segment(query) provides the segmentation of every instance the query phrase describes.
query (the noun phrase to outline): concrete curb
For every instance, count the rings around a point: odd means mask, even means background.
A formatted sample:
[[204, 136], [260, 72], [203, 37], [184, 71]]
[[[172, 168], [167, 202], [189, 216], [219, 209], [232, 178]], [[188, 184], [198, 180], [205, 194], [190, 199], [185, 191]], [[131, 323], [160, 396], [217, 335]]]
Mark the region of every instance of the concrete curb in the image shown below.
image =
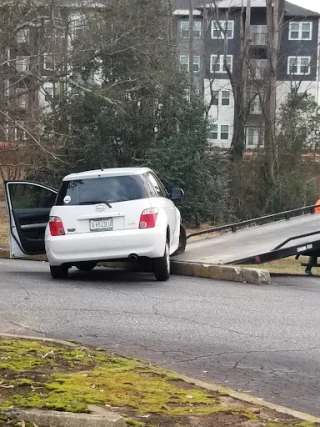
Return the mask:
[[[174, 261], [171, 261], [171, 272], [175, 275], [189, 276], [219, 280], [230, 281], [258, 285], [267, 285], [271, 284], [271, 277], [268, 271], [260, 269], [252, 269], [239, 267], [223, 266], [210, 264]], [[133, 271], [142, 271], [139, 266], [129, 262], [106, 262], [99, 264], [108, 268], [118, 268]], [[10, 259], [10, 251], [0, 247], [0, 259]], [[25, 259], [36, 261], [46, 261], [46, 256], [29, 256]]]
[[123, 417], [113, 412], [105, 411], [103, 415], [87, 414], [70, 413], [47, 410], [29, 409], [31, 410], [17, 409], [7, 413], [22, 421], [32, 423], [40, 427], [47, 427], [51, 426], [58, 427], [128, 427]]
[[[224, 393], [229, 396], [244, 402], [271, 409], [282, 414], [289, 415], [303, 421], [320, 424], [320, 418], [309, 414], [298, 411], [279, 405], [268, 402], [249, 394], [238, 392], [232, 389], [213, 383], [209, 383], [176, 373], [162, 368], [161, 371], [173, 374], [185, 382], [207, 390]], [[58, 340], [54, 339], [19, 335], [2, 333], [0, 331], [0, 338], [23, 339], [55, 343], [61, 345], [73, 348], [89, 348], [85, 346], [62, 340]], [[88, 424], [84, 427], [99, 427], [95, 424]], [[141, 363], [130, 360], [131, 363], [141, 365]], [[83, 426], [79, 424], [73, 427], [81, 427]], [[55, 424], [54, 427], [60, 427], [60, 425]], [[62, 427], [68, 427], [65, 423]], [[90, 420], [91, 415], [87, 415]], [[91, 405], [90, 409], [94, 407]], [[58, 414], [62, 414], [59, 411]], [[119, 426], [122, 427], [121, 423]], [[118, 425], [113, 426], [118, 427]], [[48, 427], [48, 425], [44, 426]]]
[[271, 280], [270, 273], [266, 270], [237, 267], [223, 266], [210, 264], [186, 262], [172, 261], [171, 264], [171, 270], [172, 274], [205, 278], [238, 282], [259, 285], [271, 284]]

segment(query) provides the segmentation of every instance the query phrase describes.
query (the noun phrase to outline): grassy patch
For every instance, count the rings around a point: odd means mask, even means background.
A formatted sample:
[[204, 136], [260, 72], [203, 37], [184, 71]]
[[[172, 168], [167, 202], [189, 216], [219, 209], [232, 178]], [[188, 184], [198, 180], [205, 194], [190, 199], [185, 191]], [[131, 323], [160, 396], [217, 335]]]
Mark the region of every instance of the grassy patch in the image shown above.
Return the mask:
[[[308, 262], [308, 257], [301, 256], [298, 261], [294, 257], [290, 257], [278, 260], [263, 264], [243, 265], [243, 267], [250, 268], [256, 268], [263, 269], [275, 274], [286, 274], [305, 275], [305, 267], [300, 264]], [[314, 268], [312, 271], [315, 276], [320, 275], [320, 272], [318, 268]]]
[[[259, 406], [245, 404], [221, 393], [208, 391], [185, 383], [172, 373], [129, 359], [116, 357], [104, 351], [84, 348], [72, 348], [32, 341], [0, 339], [0, 415], [2, 413], [0, 420], [0, 427], [9, 426], [12, 420], [6, 419], [5, 411], [18, 407], [49, 409], [74, 412], [89, 412], [88, 404], [94, 404], [124, 414], [128, 426], [140, 427], [195, 426], [195, 416], [201, 426], [214, 425], [220, 426], [237, 425], [247, 421], [268, 424], [259, 417]], [[289, 425], [286, 419], [282, 420], [280, 416], [269, 411], [268, 419], [269, 427], [281, 427], [276, 421]], [[290, 419], [292, 425], [297, 425], [297, 420]], [[206, 420], [204, 425], [201, 420]]]

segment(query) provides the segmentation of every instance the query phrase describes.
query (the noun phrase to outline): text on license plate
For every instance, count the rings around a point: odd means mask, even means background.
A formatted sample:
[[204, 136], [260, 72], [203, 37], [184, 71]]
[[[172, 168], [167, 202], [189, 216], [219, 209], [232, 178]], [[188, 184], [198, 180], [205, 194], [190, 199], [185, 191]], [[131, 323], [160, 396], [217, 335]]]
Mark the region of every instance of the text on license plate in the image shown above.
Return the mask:
[[113, 230], [113, 222], [112, 218], [110, 219], [106, 218], [106, 219], [93, 220], [95, 219], [90, 220], [90, 231], [108, 231]]

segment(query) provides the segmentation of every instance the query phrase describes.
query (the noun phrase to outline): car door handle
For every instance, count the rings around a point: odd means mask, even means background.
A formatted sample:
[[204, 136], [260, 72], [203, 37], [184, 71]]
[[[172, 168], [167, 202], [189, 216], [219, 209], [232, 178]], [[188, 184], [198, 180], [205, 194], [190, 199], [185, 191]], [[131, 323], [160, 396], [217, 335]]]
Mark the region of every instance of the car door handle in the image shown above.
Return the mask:
[[45, 228], [47, 225], [47, 223], [36, 223], [34, 224], [26, 224], [21, 226], [21, 229], [25, 230], [28, 229]]

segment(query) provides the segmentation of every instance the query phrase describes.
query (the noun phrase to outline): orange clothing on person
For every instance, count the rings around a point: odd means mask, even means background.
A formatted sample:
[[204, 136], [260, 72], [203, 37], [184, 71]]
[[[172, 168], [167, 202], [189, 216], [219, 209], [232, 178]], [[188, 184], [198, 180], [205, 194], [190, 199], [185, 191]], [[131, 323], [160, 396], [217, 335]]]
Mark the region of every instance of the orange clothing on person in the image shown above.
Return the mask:
[[316, 205], [318, 205], [319, 205], [319, 206], [317, 206], [315, 209], [314, 207], [314, 211], [318, 213], [319, 212], [320, 212], [320, 199], [318, 201], [317, 199]]

